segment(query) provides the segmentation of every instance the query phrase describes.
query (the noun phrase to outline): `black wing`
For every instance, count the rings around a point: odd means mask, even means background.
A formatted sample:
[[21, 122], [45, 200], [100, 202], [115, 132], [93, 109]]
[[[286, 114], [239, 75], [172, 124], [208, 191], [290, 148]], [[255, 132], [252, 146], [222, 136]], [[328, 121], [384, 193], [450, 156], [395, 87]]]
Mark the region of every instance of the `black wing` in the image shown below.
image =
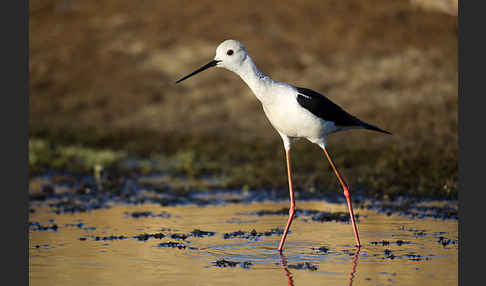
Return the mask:
[[301, 106], [320, 118], [327, 121], [332, 121], [336, 126], [345, 127], [361, 127], [372, 130], [389, 134], [392, 134], [372, 125], [362, 121], [348, 113], [336, 104], [323, 95], [310, 89], [300, 87], [296, 87], [298, 92], [297, 101]]

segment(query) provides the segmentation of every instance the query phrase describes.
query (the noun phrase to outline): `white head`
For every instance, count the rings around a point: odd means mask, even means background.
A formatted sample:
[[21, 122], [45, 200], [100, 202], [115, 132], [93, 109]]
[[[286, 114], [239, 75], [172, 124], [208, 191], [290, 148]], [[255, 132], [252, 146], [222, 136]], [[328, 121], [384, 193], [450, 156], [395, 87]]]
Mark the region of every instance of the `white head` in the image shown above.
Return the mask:
[[215, 66], [220, 67], [233, 71], [237, 70], [240, 65], [244, 62], [248, 55], [246, 50], [244, 46], [239, 41], [235, 40], [226, 40], [219, 45], [216, 50], [216, 55], [214, 59], [219, 62]]
[[245, 48], [239, 41], [235, 40], [226, 40], [219, 45], [216, 50], [216, 54], [214, 60], [203, 66], [198, 69], [190, 74], [178, 80], [176, 83], [178, 83], [188, 78], [213, 66], [225, 68], [232, 71], [236, 72], [248, 56], [247, 52]]

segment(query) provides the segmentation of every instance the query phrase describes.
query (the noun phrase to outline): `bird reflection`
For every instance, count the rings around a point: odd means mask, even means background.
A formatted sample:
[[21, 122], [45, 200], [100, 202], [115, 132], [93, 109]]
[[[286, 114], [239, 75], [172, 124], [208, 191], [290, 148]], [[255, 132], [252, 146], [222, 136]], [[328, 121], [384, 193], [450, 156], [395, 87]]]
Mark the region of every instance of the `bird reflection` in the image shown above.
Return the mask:
[[358, 247], [355, 252], [352, 263], [352, 269], [349, 276], [349, 286], [352, 286], [356, 271], [358, 260], [360, 249], [359, 247]]
[[[352, 286], [356, 271], [359, 256], [360, 248], [357, 248], [354, 254], [352, 261], [352, 266], [351, 271], [349, 275], [349, 286]], [[288, 270], [287, 265], [288, 261], [286, 257], [283, 253], [280, 253], [281, 261], [282, 266], [288, 281], [288, 285], [290, 286], [294, 286], [294, 282], [293, 280], [292, 273]]]
[[294, 286], [294, 282], [293, 279], [292, 274], [287, 268], [287, 259], [284, 254], [280, 252], [281, 262], [282, 260], [282, 265], [288, 280], [288, 285], [290, 286]]

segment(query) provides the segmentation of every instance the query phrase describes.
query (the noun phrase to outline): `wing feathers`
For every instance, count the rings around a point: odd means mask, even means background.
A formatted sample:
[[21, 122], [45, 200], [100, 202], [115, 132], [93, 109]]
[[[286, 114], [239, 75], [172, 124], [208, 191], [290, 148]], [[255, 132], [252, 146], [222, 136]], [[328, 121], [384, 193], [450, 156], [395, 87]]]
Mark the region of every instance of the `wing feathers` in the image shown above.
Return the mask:
[[310, 89], [300, 87], [296, 87], [298, 92], [297, 101], [301, 106], [320, 118], [327, 121], [332, 121], [336, 126], [345, 127], [363, 127], [363, 128], [388, 134], [392, 134], [377, 127], [362, 121], [347, 112], [323, 95], [316, 92]]

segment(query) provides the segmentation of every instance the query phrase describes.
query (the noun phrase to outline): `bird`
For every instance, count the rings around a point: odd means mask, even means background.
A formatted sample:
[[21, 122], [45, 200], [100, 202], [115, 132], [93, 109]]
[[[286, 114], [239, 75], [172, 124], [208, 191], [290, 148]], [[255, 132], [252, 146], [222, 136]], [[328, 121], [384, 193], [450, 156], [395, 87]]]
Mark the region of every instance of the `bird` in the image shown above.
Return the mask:
[[334, 172], [342, 188], [346, 200], [355, 239], [356, 246], [359, 250], [361, 245], [354, 215], [349, 187], [331, 157], [326, 146], [326, 136], [333, 133], [353, 129], [364, 129], [387, 134], [391, 133], [361, 120], [347, 112], [325, 96], [311, 89], [295, 86], [288, 83], [275, 81], [260, 71], [248, 53], [244, 45], [239, 40], [224, 40], [216, 49], [215, 57], [208, 63], [176, 81], [177, 84], [199, 73], [212, 67], [223, 68], [236, 73], [245, 82], [261, 104], [264, 112], [271, 125], [275, 128], [282, 140], [285, 151], [288, 183], [290, 198], [289, 216], [277, 250], [282, 253], [285, 241], [297, 209], [293, 187], [290, 152], [292, 144], [297, 139], [304, 138], [317, 145], [322, 149]]

